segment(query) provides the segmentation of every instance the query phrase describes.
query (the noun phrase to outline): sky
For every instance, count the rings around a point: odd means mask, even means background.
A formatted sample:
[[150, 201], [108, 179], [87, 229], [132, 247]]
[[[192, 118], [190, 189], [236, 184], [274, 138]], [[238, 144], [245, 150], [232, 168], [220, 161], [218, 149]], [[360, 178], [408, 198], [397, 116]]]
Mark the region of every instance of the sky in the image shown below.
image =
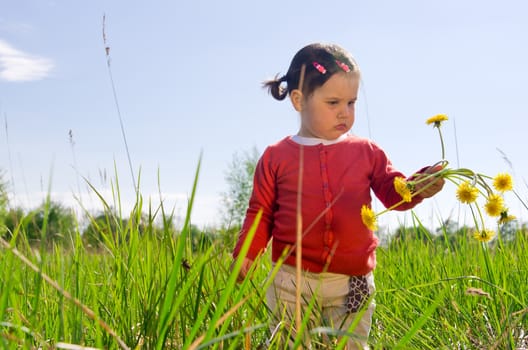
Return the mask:
[[[207, 227], [218, 224], [222, 193], [228, 190], [225, 176], [234, 155], [265, 147], [297, 132], [300, 119], [288, 101], [275, 101], [261, 86], [262, 81], [286, 72], [294, 53], [311, 42], [329, 42], [341, 45], [355, 57], [363, 74], [352, 133], [371, 138], [385, 150], [396, 167], [407, 175], [442, 158], [438, 134], [424, 120], [441, 112], [450, 118], [443, 126], [447, 157], [452, 167], [464, 167], [493, 176], [500, 172], [511, 172], [520, 198], [528, 198], [526, 148], [528, 85], [528, 3], [522, 0], [368, 1], [187, 1], [132, 1], [0, 0], [0, 170], [9, 185], [10, 206], [37, 207], [46, 195], [68, 206], [98, 210], [102, 207], [95, 191], [111, 204], [118, 188], [123, 211], [129, 210], [135, 201], [134, 182], [138, 182], [145, 203], [156, 205], [162, 198], [166, 209], [174, 208], [177, 217], [184, 217], [198, 165], [201, 159], [192, 223]], [[454, 187], [448, 184], [439, 196], [425, 201], [415, 211], [426, 225], [450, 218], [459, 222], [466, 217], [455, 197]], [[412, 213], [388, 213], [385, 225], [407, 223]], [[528, 213], [513, 196], [508, 199], [511, 213], [522, 219]]]

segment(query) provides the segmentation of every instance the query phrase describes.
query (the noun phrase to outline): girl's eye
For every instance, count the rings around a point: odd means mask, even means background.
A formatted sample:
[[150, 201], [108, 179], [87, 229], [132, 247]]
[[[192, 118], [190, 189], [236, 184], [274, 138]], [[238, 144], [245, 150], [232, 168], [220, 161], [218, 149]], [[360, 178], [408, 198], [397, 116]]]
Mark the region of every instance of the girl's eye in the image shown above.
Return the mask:
[[338, 103], [338, 101], [329, 101], [327, 102], [331, 105], [337, 105]]

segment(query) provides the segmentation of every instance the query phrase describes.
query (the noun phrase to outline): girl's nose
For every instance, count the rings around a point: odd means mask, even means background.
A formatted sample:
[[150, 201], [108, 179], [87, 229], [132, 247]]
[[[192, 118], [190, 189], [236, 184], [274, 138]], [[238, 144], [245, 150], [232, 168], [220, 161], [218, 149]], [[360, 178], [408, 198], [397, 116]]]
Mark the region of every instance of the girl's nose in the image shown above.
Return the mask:
[[353, 111], [353, 107], [351, 107], [347, 105], [345, 105], [344, 108], [342, 108], [339, 114], [339, 117], [342, 118], [346, 118], [350, 116]]

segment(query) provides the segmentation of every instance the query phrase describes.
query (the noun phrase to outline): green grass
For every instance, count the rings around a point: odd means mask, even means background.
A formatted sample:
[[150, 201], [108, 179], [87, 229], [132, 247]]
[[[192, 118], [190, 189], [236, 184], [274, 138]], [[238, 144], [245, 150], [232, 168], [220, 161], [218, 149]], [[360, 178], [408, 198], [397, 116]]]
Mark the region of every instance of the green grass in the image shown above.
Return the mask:
[[402, 343], [409, 348], [422, 349], [512, 349], [528, 345], [528, 287], [526, 283], [528, 275], [528, 235], [520, 230], [513, 240], [506, 243], [500, 249], [498, 245], [489, 246], [476, 242], [470, 237], [463, 236], [458, 238], [451, 247], [430, 241], [408, 240], [378, 250], [379, 263], [376, 274], [378, 291], [376, 298], [378, 304], [373, 338], [375, 343], [386, 344], [390, 349]]
[[[68, 246], [34, 247], [24, 240], [23, 224], [10, 242], [3, 241], [0, 254], [0, 342], [3, 348], [64, 348], [69, 344], [109, 349], [127, 348], [178, 349], [220, 348], [225, 349], [257, 349], [268, 340], [271, 349], [286, 349], [284, 338], [290, 330], [286, 329], [272, 336], [269, 327], [270, 316], [264, 302], [270, 264], [268, 255], [258, 261], [252, 278], [236, 284], [236, 274], [241, 261], [233, 262], [231, 248], [223, 245], [220, 239], [210, 244], [192, 244], [197, 238], [191, 229], [190, 220], [195, 189], [194, 187], [182, 232], [175, 233], [167, 224], [157, 228], [156, 222], [169, 222], [170, 217], [164, 208], [147, 208], [148, 215], [144, 216], [143, 200], [139, 194], [134, 210], [121, 220], [107, 205], [107, 224], [115, 231], [103, 235], [103, 247], [97, 250], [88, 247], [78, 235]], [[479, 243], [467, 234], [458, 234], [453, 241], [445, 232], [445, 239], [415, 234], [420, 225], [418, 221], [402, 238], [378, 249], [378, 266], [375, 272], [377, 292], [375, 298], [377, 305], [370, 342], [373, 349], [513, 349], [528, 345], [528, 235], [519, 228], [511, 240], [496, 240], [488, 245]]]

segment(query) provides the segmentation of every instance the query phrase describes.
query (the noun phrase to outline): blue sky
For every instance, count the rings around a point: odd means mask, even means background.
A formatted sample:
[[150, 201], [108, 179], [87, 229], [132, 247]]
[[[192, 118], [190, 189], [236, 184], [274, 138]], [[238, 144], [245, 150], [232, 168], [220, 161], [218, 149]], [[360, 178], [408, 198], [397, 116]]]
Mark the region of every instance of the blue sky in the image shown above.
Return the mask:
[[[3, 126], [0, 131], [0, 168], [9, 182], [12, 205], [35, 207], [49, 190], [53, 199], [72, 206], [78, 198], [87, 208], [97, 208], [99, 202], [82, 179], [87, 178], [111, 203], [111, 186], [117, 176], [125, 210], [132, 201], [134, 191], [107, 64], [102, 32], [104, 14], [107, 45], [110, 49], [110, 66], [135, 176], [141, 171], [141, 194], [154, 203], [159, 202], [159, 187], [167, 206], [176, 208], [176, 214], [184, 214], [199, 156], [203, 155], [193, 219], [198, 226], [217, 223], [220, 193], [227, 190], [224, 175], [234, 154], [264, 147], [298, 130], [298, 117], [288, 101], [276, 102], [261, 87], [261, 81], [286, 71], [293, 55], [301, 46], [318, 41], [337, 43], [349, 50], [360, 64], [363, 79], [353, 133], [372, 138], [383, 147], [398, 168], [408, 174], [424, 165], [434, 163], [441, 157], [437, 131], [424, 124], [427, 117], [445, 112], [451, 119], [443, 125], [450, 165], [467, 167], [491, 175], [504, 171], [512, 172], [519, 193], [526, 198], [526, 147], [528, 84], [528, 4], [523, 1], [363, 1], [233, 1], [73, 1], [19, 0], [0, 3], [0, 113]], [[450, 185], [436, 199], [427, 201], [417, 211], [424, 221], [435, 223], [450, 216], [459, 221], [461, 213]], [[521, 218], [527, 214], [512, 198], [511, 213]], [[409, 214], [394, 214], [391, 220], [406, 221]], [[499, 150], [505, 153], [514, 168], [509, 167]]]

